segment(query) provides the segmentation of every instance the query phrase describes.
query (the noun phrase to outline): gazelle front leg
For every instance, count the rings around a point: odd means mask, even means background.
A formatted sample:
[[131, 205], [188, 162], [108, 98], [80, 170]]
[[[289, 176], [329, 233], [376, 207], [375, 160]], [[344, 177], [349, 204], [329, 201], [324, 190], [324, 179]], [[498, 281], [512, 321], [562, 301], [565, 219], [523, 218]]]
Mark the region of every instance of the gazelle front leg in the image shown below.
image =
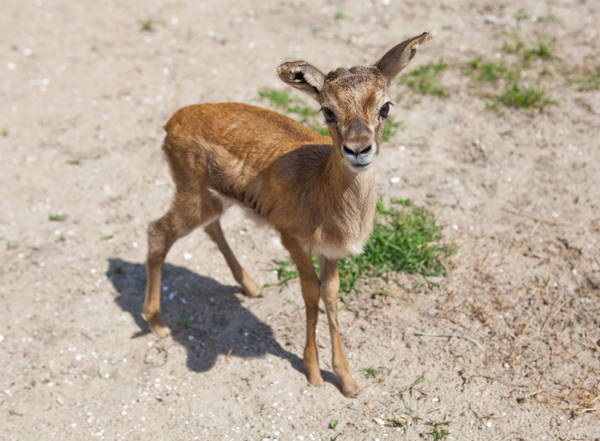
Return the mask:
[[319, 262], [321, 283], [320, 290], [320, 294], [325, 304], [332, 344], [332, 363], [333, 369], [339, 380], [343, 394], [347, 397], [355, 397], [358, 395], [360, 388], [350, 372], [343, 345], [338, 318], [338, 302], [339, 278], [338, 259], [330, 259], [320, 256]]
[[282, 235], [282, 243], [288, 250], [292, 259], [296, 265], [299, 272], [301, 286], [306, 312], [306, 343], [304, 353], [304, 363], [309, 383], [315, 386], [319, 386], [323, 384], [323, 380], [320, 371], [316, 342], [316, 328], [319, 312], [318, 307], [320, 294], [319, 291], [319, 280], [312, 265], [309, 251], [304, 249], [296, 239], [288, 236]]

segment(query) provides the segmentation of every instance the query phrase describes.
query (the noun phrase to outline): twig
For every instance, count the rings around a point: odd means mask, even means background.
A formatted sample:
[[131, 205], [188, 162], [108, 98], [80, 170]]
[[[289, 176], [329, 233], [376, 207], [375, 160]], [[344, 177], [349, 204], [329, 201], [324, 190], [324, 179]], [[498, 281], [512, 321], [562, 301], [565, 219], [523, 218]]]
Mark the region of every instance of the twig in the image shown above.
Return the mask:
[[413, 335], [418, 336], [424, 337], [443, 338], [447, 338], [449, 339], [453, 337], [461, 338], [477, 346], [480, 350], [484, 351], [484, 348], [481, 343], [474, 339], [463, 335], [455, 334], [441, 335], [443, 334], [430, 334], [419, 332], [414, 332]]
[[502, 208], [503, 211], [507, 212], [516, 216], [522, 217], [540, 223], [542, 223], [553, 226], [566, 226], [571, 227], [574, 225], [562, 222], [543, 219], [533, 216], [522, 213], [517, 212], [507, 208]]

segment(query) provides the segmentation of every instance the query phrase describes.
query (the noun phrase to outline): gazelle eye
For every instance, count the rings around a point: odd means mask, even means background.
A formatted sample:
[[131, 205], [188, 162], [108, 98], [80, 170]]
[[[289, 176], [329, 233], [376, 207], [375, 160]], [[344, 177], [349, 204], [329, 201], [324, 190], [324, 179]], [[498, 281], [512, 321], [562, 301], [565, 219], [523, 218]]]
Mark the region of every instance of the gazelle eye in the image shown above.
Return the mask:
[[387, 118], [389, 114], [391, 102], [388, 102], [384, 104], [379, 111], [379, 117], [382, 118]]
[[328, 108], [324, 107], [320, 110], [322, 110], [326, 123], [331, 123], [336, 122], [336, 119], [335, 114]]

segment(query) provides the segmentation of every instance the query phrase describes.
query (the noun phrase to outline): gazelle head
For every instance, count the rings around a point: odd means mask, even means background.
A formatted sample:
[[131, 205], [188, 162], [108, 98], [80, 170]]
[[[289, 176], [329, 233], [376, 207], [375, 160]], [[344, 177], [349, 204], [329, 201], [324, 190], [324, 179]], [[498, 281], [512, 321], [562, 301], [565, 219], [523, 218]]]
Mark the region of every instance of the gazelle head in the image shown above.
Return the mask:
[[391, 49], [378, 61], [372, 66], [356, 66], [348, 69], [338, 68], [325, 75], [315, 67], [304, 61], [285, 62], [278, 67], [278, 75], [286, 83], [312, 96], [320, 105], [329, 131], [332, 137], [336, 151], [351, 171], [358, 172], [369, 169], [377, 152], [387, 118], [392, 104], [388, 92], [389, 83], [404, 68], [415, 55], [417, 46], [431, 38], [429, 33], [425, 32], [401, 43]]

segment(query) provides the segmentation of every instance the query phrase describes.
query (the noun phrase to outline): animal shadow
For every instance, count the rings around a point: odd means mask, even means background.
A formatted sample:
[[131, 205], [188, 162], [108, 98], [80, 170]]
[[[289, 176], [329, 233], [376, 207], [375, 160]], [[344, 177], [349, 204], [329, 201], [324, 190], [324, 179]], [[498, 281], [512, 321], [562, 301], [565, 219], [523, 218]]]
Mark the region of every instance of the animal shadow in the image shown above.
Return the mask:
[[[166, 263], [163, 267], [162, 293], [163, 319], [172, 332], [170, 337], [187, 349], [187, 367], [196, 372], [205, 372], [213, 367], [219, 355], [255, 358], [270, 354], [286, 359], [294, 369], [305, 375], [304, 363], [299, 357], [283, 348], [274, 337], [272, 328], [260, 320], [242, 305], [236, 294], [241, 291], [239, 287], [223, 285], [213, 279], [199, 275], [183, 267]], [[140, 330], [131, 337], [135, 338], [151, 332], [141, 314], [143, 305], [146, 274], [144, 265], [125, 261], [119, 258], [110, 258], [106, 275], [119, 294], [115, 299], [117, 306], [131, 314]], [[332, 372], [322, 371], [323, 379], [339, 388], [338, 380]]]

